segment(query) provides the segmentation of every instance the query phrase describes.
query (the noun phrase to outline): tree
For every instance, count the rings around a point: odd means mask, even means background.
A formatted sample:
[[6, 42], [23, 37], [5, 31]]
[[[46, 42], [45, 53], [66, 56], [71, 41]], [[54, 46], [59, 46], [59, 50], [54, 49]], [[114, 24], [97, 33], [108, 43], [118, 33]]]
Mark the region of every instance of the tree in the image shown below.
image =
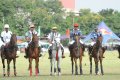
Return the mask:
[[61, 34], [65, 34], [66, 29], [70, 28], [71, 30], [73, 27], [73, 23], [77, 23], [80, 25], [79, 27], [83, 34], [86, 35], [94, 29], [101, 21], [105, 21], [105, 22], [113, 31], [118, 33], [120, 28], [120, 12], [116, 11], [113, 9], [104, 9], [97, 13], [92, 13], [90, 9], [81, 9], [79, 12], [79, 16], [74, 15], [77, 13], [71, 12], [65, 13], [65, 10], [64, 10], [62, 5], [60, 1], [58, 0], [46, 0], [48, 1], [42, 0], [0, 0], [0, 32], [3, 28], [3, 26], [6, 22], [7, 23], [10, 25], [10, 29], [15, 33], [17, 33], [17, 35], [24, 35], [24, 34], [28, 29], [28, 27], [31, 22], [35, 23], [36, 27], [37, 30], [38, 26], [41, 26], [41, 31], [42, 37], [44, 34], [48, 34], [53, 26], [57, 26], [59, 31]]
[[108, 26], [114, 31], [112, 32], [119, 33], [120, 27], [120, 12], [116, 11], [112, 9], [104, 9], [100, 11], [99, 14], [105, 18], [103, 19]]

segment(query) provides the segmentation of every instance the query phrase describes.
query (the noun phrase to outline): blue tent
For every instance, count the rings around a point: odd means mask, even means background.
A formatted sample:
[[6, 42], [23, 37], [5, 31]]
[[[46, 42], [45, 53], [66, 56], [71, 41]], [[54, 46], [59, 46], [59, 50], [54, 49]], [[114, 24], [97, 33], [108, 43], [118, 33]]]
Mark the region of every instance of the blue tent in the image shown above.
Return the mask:
[[[103, 45], [107, 43], [109, 41], [116, 41], [114, 40], [119, 41], [120, 41], [120, 38], [114, 33], [113, 33], [111, 29], [107, 27], [107, 25], [102, 21], [97, 27], [100, 32], [102, 33], [103, 37], [103, 44], [102, 42]], [[84, 42], [85, 44], [88, 40], [89, 42], [92, 36], [91, 34], [92, 32], [89, 34], [88, 34], [84, 40]]]

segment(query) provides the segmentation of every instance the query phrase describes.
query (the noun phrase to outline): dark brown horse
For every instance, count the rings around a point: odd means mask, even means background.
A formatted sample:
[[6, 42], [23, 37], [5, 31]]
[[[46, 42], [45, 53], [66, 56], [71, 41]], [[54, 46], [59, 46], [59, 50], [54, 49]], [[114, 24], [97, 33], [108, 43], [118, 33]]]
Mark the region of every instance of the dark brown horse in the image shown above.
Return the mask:
[[69, 48], [71, 57], [72, 67], [72, 74], [74, 74], [74, 62], [75, 64], [75, 74], [78, 75], [78, 70], [77, 59], [79, 59], [80, 67], [80, 74], [82, 75], [83, 74], [82, 67], [82, 59], [83, 53], [84, 51], [83, 46], [80, 42], [80, 37], [76, 35], [75, 36], [75, 41]]
[[113, 49], [118, 51], [118, 57], [120, 60], [120, 45], [119, 44], [114, 47], [113, 48]]
[[117, 57], [120, 58], [120, 44], [117, 48], [119, 56]]
[[3, 76], [7, 75], [5, 73], [5, 58], [7, 61], [7, 74], [9, 77], [10, 73], [10, 63], [13, 59], [13, 62], [14, 74], [16, 77], [16, 61], [17, 55], [16, 57], [17, 51], [17, 38], [15, 34], [12, 34], [10, 41], [8, 44], [2, 47], [1, 48], [1, 56], [3, 67]]
[[29, 45], [28, 48], [28, 52], [29, 64], [30, 76], [32, 76], [32, 60], [35, 59], [35, 71], [36, 77], [38, 75], [39, 71], [39, 55], [40, 51], [38, 41], [39, 43], [39, 39], [37, 35], [38, 34], [32, 34], [32, 40]]
[[102, 41], [103, 37], [102, 36], [98, 36], [96, 40], [96, 42], [93, 46], [89, 46], [88, 49], [89, 56], [90, 62], [90, 74], [92, 74], [92, 56], [94, 58], [95, 64], [95, 73], [98, 74], [99, 73], [98, 66], [98, 62], [100, 61], [101, 72], [103, 76], [103, 73], [104, 75], [102, 62], [103, 58], [103, 53], [105, 52], [105, 48], [103, 47], [102, 47], [101, 43], [102, 45]]

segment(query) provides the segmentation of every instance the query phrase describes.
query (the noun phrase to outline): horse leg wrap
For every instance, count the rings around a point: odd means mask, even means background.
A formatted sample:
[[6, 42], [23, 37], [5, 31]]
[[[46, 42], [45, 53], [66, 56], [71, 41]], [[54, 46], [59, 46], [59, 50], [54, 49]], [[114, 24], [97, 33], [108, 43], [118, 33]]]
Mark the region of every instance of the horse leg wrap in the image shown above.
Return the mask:
[[3, 74], [5, 77], [5, 68], [3, 68]]
[[10, 70], [7, 70], [7, 74], [9, 77], [10, 73]]
[[32, 68], [30, 68], [30, 76], [32, 76]]
[[36, 68], [35, 71], [36, 76], [38, 76], [38, 68]]
[[14, 74], [16, 77], [17, 74], [16, 69], [14, 69]]

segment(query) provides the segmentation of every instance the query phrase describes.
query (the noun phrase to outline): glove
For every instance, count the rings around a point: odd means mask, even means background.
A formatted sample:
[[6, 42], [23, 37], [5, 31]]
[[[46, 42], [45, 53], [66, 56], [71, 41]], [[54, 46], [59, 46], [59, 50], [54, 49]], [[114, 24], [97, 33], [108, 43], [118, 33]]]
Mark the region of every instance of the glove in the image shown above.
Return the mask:
[[4, 47], [6, 44], [7, 43], [3, 43]]

